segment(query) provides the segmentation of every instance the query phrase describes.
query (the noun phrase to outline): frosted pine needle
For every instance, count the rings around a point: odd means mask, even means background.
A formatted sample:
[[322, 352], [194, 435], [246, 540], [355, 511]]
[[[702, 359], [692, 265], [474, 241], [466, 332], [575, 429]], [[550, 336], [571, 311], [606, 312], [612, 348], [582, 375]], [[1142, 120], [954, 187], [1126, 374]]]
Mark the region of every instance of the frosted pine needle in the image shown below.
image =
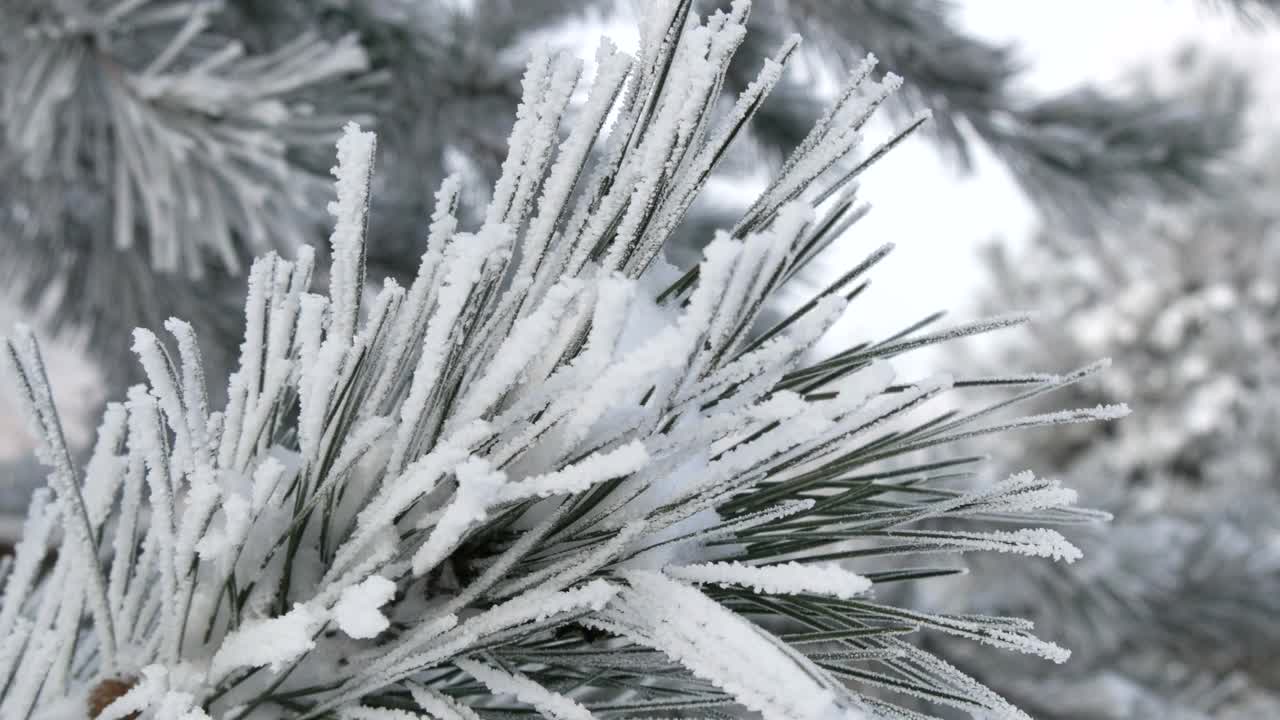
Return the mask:
[[805, 565], [790, 563], [761, 567], [752, 567], [734, 563], [708, 563], [667, 568], [666, 572], [669, 576], [698, 584], [716, 584], [722, 586], [745, 586], [760, 594], [816, 594], [848, 599], [871, 589], [871, 581], [835, 565]]
[[[916, 614], [877, 601], [877, 584], [946, 574], [897, 563], [901, 556], [990, 550], [1071, 560], [1078, 554], [1061, 535], [1032, 523], [1080, 520], [1074, 493], [1027, 474], [965, 494], [944, 487], [947, 476], [976, 459], [944, 455], [950, 441], [968, 434], [1117, 416], [1113, 407], [1030, 417], [973, 429], [968, 423], [1003, 408], [929, 414], [935, 399], [967, 386], [946, 376], [897, 385], [889, 359], [920, 346], [1018, 323], [1005, 317], [922, 334], [925, 325], [806, 364], [805, 359], [855, 295], [844, 288], [889, 251], [883, 248], [786, 320], [761, 333], [756, 322], [764, 304], [862, 211], [851, 178], [884, 153], [862, 148], [863, 123], [899, 81], [875, 81], [869, 59], [744, 218], [712, 241], [700, 266], [673, 273], [661, 249], [795, 47], [789, 40], [726, 116], [711, 107], [743, 30], [749, 2], [700, 20], [685, 1], [666, 0], [650, 10], [638, 60], [604, 44], [588, 98], [564, 141], [556, 145], [581, 68], [567, 55], [539, 51], [530, 65], [506, 163], [481, 225], [464, 229], [455, 213], [461, 182], [449, 178], [437, 194], [418, 277], [407, 290], [390, 281], [371, 294], [363, 270], [375, 139], [352, 125], [339, 144], [328, 294], [311, 293], [313, 254], [260, 257], [250, 271], [244, 342], [223, 409], [209, 408], [199, 347], [189, 326], [175, 319], [164, 326], [173, 340], [139, 329], [134, 344], [149, 381], [106, 410], [92, 458], [81, 469], [66, 451], [37, 349], [26, 333], [5, 344], [5, 355], [50, 469], [50, 490], [37, 493], [4, 586], [0, 618], [0, 717], [188, 718], [491, 718], [514, 712], [565, 718], [726, 715], [748, 710], [767, 718], [918, 717], [900, 704], [922, 700], [986, 717], [1023, 717], [996, 694], [900, 637], [919, 628], [1060, 660], [1065, 653], [1013, 620]], [[1028, 398], [1072, 379], [1011, 374]], [[994, 520], [1023, 527], [996, 531], [978, 524]]]

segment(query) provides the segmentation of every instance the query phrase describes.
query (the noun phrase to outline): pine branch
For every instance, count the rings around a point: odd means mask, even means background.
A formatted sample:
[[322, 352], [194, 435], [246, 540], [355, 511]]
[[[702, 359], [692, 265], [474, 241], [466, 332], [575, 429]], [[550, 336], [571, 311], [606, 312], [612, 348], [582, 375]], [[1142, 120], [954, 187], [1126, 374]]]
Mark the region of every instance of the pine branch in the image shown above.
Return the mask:
[[[991, 551], [1072, 561], [1080, 551], [1042, 524], [1078, 521], [1074, 493], [1025, 473], [965, 494], [934, 486], [974, 457], [936, 458], [951, 439], [1001, 428], [930, 408], [961, 391], [950, 377], [897, 382], [889, 361], [914, 348], [1019, 323], [1003, 317], [922, 335], [915, 329], [808, 364], [811, 351], [847, 306], [843, 292], [823, 293], [807, 312], [757, 344], [749, 331], [767, 300], [820, 242], [819, 205], [843, 182], [837, 160], [878, 158], [855, 130], [898, 83], [856, 71], [835, 105], [731, 232], [720, 233], [679, 288], [680, 302], [659, 302], [673, 274], [654, 262], [742, 118], [714, 121], [720, 80], [744, 31], [746, 4], [700, 19], [685, 1], [651, 8], [635, 59], [603, 43], [597, 77], [567, 137], [558, 136], [581, 65], [567, 54], [536, 51], [522, 79], [522, 100], [493, 196], [474, 225], [457, 216], [457, 180], [442, 183], [418, 275], [407, 289], [391, 279], [365, 297], [376, 139], [352, 123], [339, 141], [327, 292], [310, 292], [315, 255], [305, 246], [292, 260], [267, 252], [250, 268], [241, 354], [223, 403], [209, 404], [201, 351], [189, 324], [166, 322], [178, 353], [149, 330], [135, 331], [133, 347], [148, 380], [107, 410], [83, 478], [52, 452], [57, 507], [38, 494], [0, 606], [4, 644], [0, 716], [53, 712], [90, 695], [98, 718], [401, 717], [423, 711], [462, 718], [510, 712], [576, 718], [706, 710], [778, 718], [910, 717], [913, 698], [983, 716], [1026, 717], [997, 693], [903, 638], [917, 629], [1061, 662], [1069, 654], [1018, 619], [915, 611], [872, 597], [878, 585], [944, 577], [946, 571], [898, 562], [907, 556]], [[49, 393], [36, 383], [34, 416], [52, 448], [59, 447]], [[1083, 410], [1015, 419], [1009, 427], [1109, 418], [1115, 412]], [[64, 529], [50, 571], [32, 578], [56, 522]], [[1018, 376], [994, 384], [1060, 386], [1071, 379]], [[103, 576], [83, 573], [86, 542]], [[19, 379], [32, 377], [31, 352], [19, 357]], [[991, 531], [975, 525], [993, 518], [1016, 528]], [[765, 65], [760, 88], [782, 68]]]

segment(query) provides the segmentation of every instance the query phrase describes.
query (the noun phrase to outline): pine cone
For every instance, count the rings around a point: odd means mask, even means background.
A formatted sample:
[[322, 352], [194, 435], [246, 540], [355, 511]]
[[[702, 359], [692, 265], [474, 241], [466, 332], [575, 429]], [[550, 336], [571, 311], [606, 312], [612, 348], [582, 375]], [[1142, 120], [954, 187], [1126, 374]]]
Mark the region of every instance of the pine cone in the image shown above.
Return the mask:
[[[96, 685], [90, 693], [88, 700], [88, 716], [91, 720], [98, 717], [108, 706], [127, 692], [137, 684], [137, 678], [107, 678]], [[135, 720], [140, 716], [137, 711], [125, 717], [125, 720]]]

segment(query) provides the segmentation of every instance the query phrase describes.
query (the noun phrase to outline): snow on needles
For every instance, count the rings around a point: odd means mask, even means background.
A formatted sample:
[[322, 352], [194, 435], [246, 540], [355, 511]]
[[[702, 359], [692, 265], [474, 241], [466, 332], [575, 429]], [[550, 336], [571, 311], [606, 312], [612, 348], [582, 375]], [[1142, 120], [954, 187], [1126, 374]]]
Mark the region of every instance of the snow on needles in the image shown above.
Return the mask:
[[355, 329], [364, 277], [364, 238], [368, 217], [369, 188], [372, 177], [376, 141], [373, 133], [360, 131], [358, 124], [349, 123], [337, 145], [338, 165], [333, 168], [333, 174], [337, 178], [336, 189], [337, 199], [329, 204], [329, 212], [335, 218], [334, 229], [330, 238], [333, 266], [330, 283], [331, 308], [334, 314], [332, 332], [338, 339], [349, 340]]
[[816, 564], [804, 565], [794, 562], [762, 567], [747, 566], [737, 562], [717, 562], [665, 568], [665, 573], [671, 577], [699, 584], [735, 585], [747, 587], [760, 594], [797, 594], [808, 593], [848, 599], [868, 591], [871, 587], [870, 580], [832, 564], [824, 565]]
[[238, 667], [256, 667], [269, 666], [273, 671], [277, 671], [315, 646], [313, 635], [323, 623], [324, 619], [306, 606], [299, 604], [287, 613], [276, 617], [251, 621], [226, 636], [211, 661], [211, 673], [216, 677]]

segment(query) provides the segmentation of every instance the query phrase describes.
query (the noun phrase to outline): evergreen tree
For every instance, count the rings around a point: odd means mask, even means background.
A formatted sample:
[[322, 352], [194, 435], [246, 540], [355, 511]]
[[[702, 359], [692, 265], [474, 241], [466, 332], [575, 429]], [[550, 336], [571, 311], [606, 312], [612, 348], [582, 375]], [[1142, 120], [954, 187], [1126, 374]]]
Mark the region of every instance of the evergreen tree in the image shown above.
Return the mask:
[[[0, 602], [0, 713], [3, 717], [149, 719], [504, 717], [513, 714], [566, 718], [757, 714], [767, 719], [922, 718], [901, 705], [915, 699], [983, 718], [1027, 717], [997, 694], [906, 639], [923, 630], [1060, 662], [1069, 654], [1014, 618], [916, 612], [881, 600], [880, 589], [948, 574], [910, 558], [984, 551], [1071, 561], [1080, 553], [1049, 525], [1087, 520], [1072, 491], [1024, 472], [966, 494], [939, 484], [977, 458], [922, 456], [1006, 427], [1060, 426], [1123, 416], [1122, 405], [990, 421], [1008, 402], [957, 413], [935, 407], [969, 388], [1031, 384], [1044, 393], [1083, 379], [1090, 370], [1059, 378], [895, 378], [892, 359], [919, 347], [1021, 323], [1004, 316], [928, 333], [916, 328], [812, 362], [811, 348], [843, 312], [879, 251], [774, 329], [754, 336], [750, 329], [770, 295], [793, 280], [855, 206], [857, 188], [841, 159], [862, 167], [884, 154], [861, 140], [866, 119], [898, 83], [861, 66], [746, 214], [709, 244], [702, 262], [682, 274], [662, 262], [662, 250], [729, 145], [776, 81], [795, 44], [783, 45], [726, 113], [714, 112], [726, 66], [745, 33], [745, 4], [703, 19], [675, 0], [652, 8], [635, 59], [604, 43], [585, 103], [572, 124], [562, 123], [582, 67], [568, 55], [536, 52], [522, 79], [522, 100], [494, 192], [473, 224], [457, 216], [462, 183], [453, 175], [440, 184], [417, 274], [407, 288], [389, 278], [372, 298], [365, 295], [375, 137], [351, 125], [339, 141], [327, 292], [309, 292], [314, 253], [264, 254], [249, 269], [245, 335], [224, 404], [209, 402], [200, 344], [190, 323], [166, 321], [174, 348], [146, 328], [135, 331], [132, 345], [148, 379], [104, 411], [91, 458], [81, 468], [65, 444], [39, 348], [28, 330], [0, 345], [49, 469], [49, 487], [36, 493]], [[919, 527], [941, 517], [956, 522], [952, 530]]]
[[[1112, 522], [1078, 538], [1089, 558], [1077, 567], [1043, 574], [1035, 583], [991, 583], [1008, 571], [998, 563], [979, 563], [974, 585], [991, 611], [1028, 613], [1054, 629], [1046, 631], [1078, 650], [1064, 671], [1049, 679], [1000, 664], [987, 678], [1048, 718], [1265, 717], [1280, 713], [1280, 678], [1271, 659], [1280, 639], [1274, 620], [1280, 607], [1280, 547], [1276, 544], [1274, 516], [1280, 510], [1279, 453], [1273, 432], [1280, 415], [1280, 293], [1272, 270], [1280, 261], [1280, 153], [1273, 149], [1247, 153], [1235, 191], [1219, 202], [1152, 210], [1141, 221], [1088, 240], [1047, 230], [1016, 256], [994, 248], [990, 256], [998, 286], [989, 303], [1040, 309], [1043, 315], [1023, 341], [1010, 346], [999, 360], [1053, 370], [1096, 352], [1123, 358], [1100, 380], [1071, 387], [1071, 402], [1086, 405], [1120, 397], [1138, 408], [1134, 417], [1101, 430], [1079, 426], [1000, 445], [1001, 452], [1036, 459], [1115, 515]], [[1028, 266], [1038, 269], [1034, 279], [1018, 279]], [[1035, 698], [1055, 698], [1040, 708]]]

